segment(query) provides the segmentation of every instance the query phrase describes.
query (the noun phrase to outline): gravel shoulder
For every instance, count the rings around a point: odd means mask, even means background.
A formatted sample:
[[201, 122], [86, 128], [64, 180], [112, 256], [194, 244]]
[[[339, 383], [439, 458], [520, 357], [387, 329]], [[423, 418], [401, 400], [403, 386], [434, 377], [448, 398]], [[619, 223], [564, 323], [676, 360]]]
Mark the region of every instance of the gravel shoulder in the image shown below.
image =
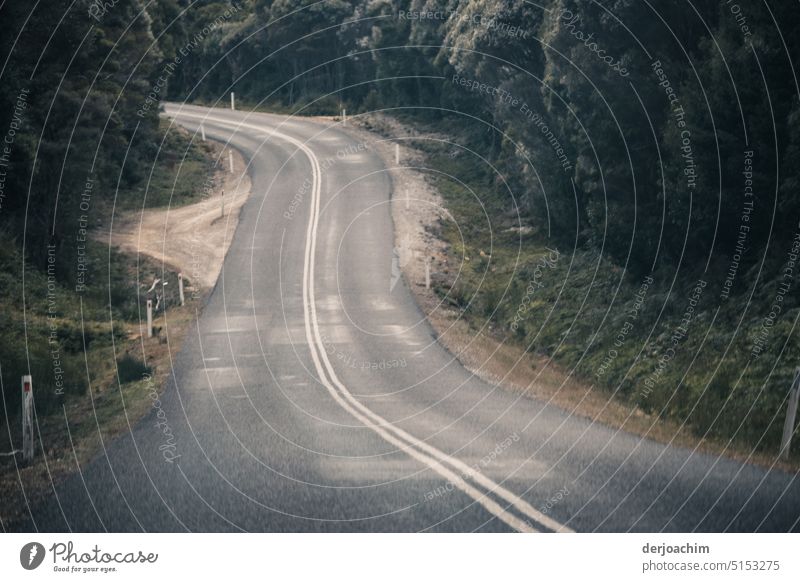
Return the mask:
[[[216, 172], [212, 180], [206, 183], [203, 201], [174, 208], [159, 208], [124, 212], [114, 219], [114, 227], [110, 235], [102, 233], [102, 239], [124, 252], [146, 255], [183, 273], [193, 286], [201, 290], [213, 288], [221, 271], [222, 265], [235, 231], [240, 210], [250, 193], [251, 185], [245, 160], [238, 151], [232, 150], [234, 163], [233, 172], [229, 171], [227, 153], [216, 156], [223, 167]], [[222, 212], [224, 200], [224, 217]]]

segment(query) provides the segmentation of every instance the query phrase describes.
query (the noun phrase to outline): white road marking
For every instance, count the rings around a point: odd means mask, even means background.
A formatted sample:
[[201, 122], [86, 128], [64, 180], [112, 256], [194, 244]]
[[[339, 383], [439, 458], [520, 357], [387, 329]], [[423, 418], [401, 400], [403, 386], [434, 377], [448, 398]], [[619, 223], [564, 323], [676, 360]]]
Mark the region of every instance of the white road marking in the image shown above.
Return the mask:
[[[290, 142], [306, 155], [311, 165], [313, 174], [312, 207], [307, 228], [303, 280], [304, 313], [306, 336], [314, 364], [321, 381], [336, 402], [349, 413], [388, 442], [429, 467], [480, 504], [494, 516], [518, 531], [531, 532], [537, 531], [527, 522], [519, 518], [465, 480], [464, 476], [506, 501], [527, 517], [551, 530], [565, 532], [573, 531], [537, 510], [524, 500], [458, 459], [450, 456], [390, 423], [359, 402], [339, 380], [329, 359], [320, 333], [316, 312], [314, 288], [314, 267], [317, 232], [320, 207], [321, 174], [317, 157], [307, 145], [293, 137], [274, 130], [271, 135]], [[199, 118], [241, 128], [248, 128], [258, 131], [264, 130], [253, 124], [203, 115], [178, 112], [176, 116]], [[442, 463], [447, 463], [461, 474], [454, 472]]]

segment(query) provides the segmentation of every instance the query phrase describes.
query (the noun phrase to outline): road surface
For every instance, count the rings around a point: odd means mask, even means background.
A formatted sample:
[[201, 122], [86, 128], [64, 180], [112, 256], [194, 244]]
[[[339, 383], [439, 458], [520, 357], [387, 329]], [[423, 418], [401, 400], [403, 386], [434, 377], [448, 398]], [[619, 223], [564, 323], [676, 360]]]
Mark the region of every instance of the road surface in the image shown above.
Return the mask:
[[56, 489], [58, 494], [36, 507], [23, 529], [45, 531], [665, 531], [786, 531], [800, 528], [800, 483], [792, 475], [662, 445], [574, 417], [559, 409], [492, 387], [472, 375], [438, 344], [403, 281], [393, 284], [393, 230], [390, 211], [391, 182], [378, 156], [341, 131], [307, 120], [187, 106], [168, 106], [167, 113], [189, 129], [197, 130], [202, 119], [207, 135], [239, 149], [250, 162], [253, 193], [244, 208], [217, 285], [181, 352], [174, 355], [174, 375], [157, 407], [129, 433]]

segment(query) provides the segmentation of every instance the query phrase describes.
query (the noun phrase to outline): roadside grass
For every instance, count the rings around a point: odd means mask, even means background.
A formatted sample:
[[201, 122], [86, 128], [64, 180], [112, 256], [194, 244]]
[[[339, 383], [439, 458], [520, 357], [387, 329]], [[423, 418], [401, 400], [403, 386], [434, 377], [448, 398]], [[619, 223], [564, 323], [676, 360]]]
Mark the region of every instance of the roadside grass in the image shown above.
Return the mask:
[[[93, 240], [86, 241], [88, 273], [86, 290], [81, 294], [57, 281], [49, 281], [46, 273], [26, 265], [24, 291], [18, 274], [24, 263], [19, 243], [0, 234], [0, 333], [4, 334], [0, 349], [0, 371], [3, 398], [0, 422], [0, 499], [0, 529], [6, 531], [27, 514], [27, 506], [52, 493], [53, 485], [92, 459], [111, 438], [124, 433], [151, 409], [151, 391], [161, 392], [170, 371], [170, 351], [179, 350], [203, 297], [193, 302], [188, 291], [186, 306], [179, 306], [176, 271], [145, 256], [126, 255]], [[168, 203], [175, 207], [201, 199], [203, 185], [214, 173], [212, 144], [190, 144], [189, 134], [182, 129], [171, 135], [155, 166], [146, 199], [144, 189], [119, 194], [119, 209], [139, 209]], [[32, 373], [35, 403], [35, 458], [31, 466], [21, 466], [22, 456], [5, 454], [21, 449], [20, 376]], [[156, 336], [152, 338], [143, 337], [147, 289], [155, 276], [170, 284], [163, 287], [162, 305], [167, 307], [155, 313]], [[104, 216], [111, 203], [97, 199], [97, 216]]]
[[[198, 202], [203, 198], [205, 181], [213, 172], [220, 155], [221, 148], [211, 141], [204, 142], [197, 136], [194, 140], [191, 132], [176, 124], [170, 125], [169, 120], [161, 118], [159, 127], [160, 132], [166, 136], [163, 142], [156, 144], [160, 147], [152, 163], [152, 173], [145, 177], [140, 186], [118, 197], [118, 208], [124, 210], [165, 207], [177, 207]], [[218, 163], [227, 163], [224, 159]]]
[[[178, 350], [196, 314], [196, 302], [189, 301], [181, 308], [176, 297], [167, 296], [168, 311], [156, 313], [155, 324], [157, 334], [152, 338], [143, 337], [144, 324], [140, 324], [137, 316], [130, 319], [114, 318], [113, 326], [105, 321], [86, 321], [86, 328], [92, 328], [86, 350], [70, 348], [62, 343], [61, 359], [69, 385], [60, 396], [55, 395], [52, 366], [47, 353], [40, 361], [32, 360], [35, 401], [35, 456], [33, 465], [22, 467], [20, 455], [0, 457], [0, 497], [4, 500], [0, 508], [0, 522], [6, 530], [26, 514], [26, 499], [32, 503], [51, 491], [52, 485], [92, 459], [111, 439], [128, 431], [151, 408], [150, 392], [160, 393], [170, 372], [171, 354]], [[0, 432], [0, 450], [5, 452], [21, 448], [21, 420], [6, 398], [6, 408]], [[28, 318], [29, 346], [35, 346], [49, 339], [40, 331], [49, 324], [36, 316]], [[140, 257], [138, 268], [144, 273], [157, 273], [176, 284], [177, 273], [163, 270], [160, 263]], [[75, 325], [70, 318], [59, 319], [59, 328]], [[132, 257], [119, 255], [131, 268], [135, 268]], [[20, 330], [21, 322], [12, 322], [12, 329]], [[169, 327], [169, 344], [166, 337], [165, 316]]]

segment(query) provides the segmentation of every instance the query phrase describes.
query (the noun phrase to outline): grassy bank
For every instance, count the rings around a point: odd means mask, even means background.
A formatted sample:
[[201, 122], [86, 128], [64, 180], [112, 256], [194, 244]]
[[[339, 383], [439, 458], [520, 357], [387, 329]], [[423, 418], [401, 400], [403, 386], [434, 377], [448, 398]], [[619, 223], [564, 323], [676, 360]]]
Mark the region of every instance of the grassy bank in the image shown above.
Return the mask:
[[[179, 306], [177, 275], [169, 266], [142, 256], [123, 254], [88, 236], [85, 245], [85, 287], [80, 290], [64, 284], [51, 273], [26, 266], [24, 280], [20, 273], [25, 264], [20, 242], [6, 238], [0, 245], [0, 329], [4, 338], [0, 348], [3, 389], [3, 409], [0, 423], [0, 493], [0, 524], [3, 529], [27, 513], [26, 505], [51, 492], [52, 483], [78, 468], [99, 451], [102, 443], [128, 430], [129, 426], [149, 410], [151, 393], [160, 391], [169, 372], [170, 350], [177, 350], [196, 312], [197, 301]], [[149, 185], [117, 194], [116, 212], [165, 205], [178, 206], [196, 201], [203, 193], [203, 184], [215, 173], [212, 145], [192, 144], [187, 132], [172, 130], [153, 164]], [[29, 373], [33, 376], [35, 407], [35, 460], [31, 466], [23, 466], [20, 454], [8, 454], [21, 449], [20, 376]], [[146, 292], [156, 276], [165, 282], [161, 304], [169, 310], [169, 347], [163, 328], [163, 308], [156, 312], [156, 336], [148, 339], [144, 333]], [[107, 228], [114, 198], [97, 192], [90, 223], [99, 229]]]
[[[168, 131], [170, 124], [168, 120], [162, 119], [160, 125], [163, 141], [158, 142], [158, 154], [151, 173], [133, 190], [125, 193], [118, 198], [119, 208], [125, 210], [146, 208], [177, 207], [196, 202], [203, 198], [205, 181], [213, 172], [221, 151], [214, 146], [212, 142], [202, 142], [198, 136], [190, 143], [192, 136], [189, 132], [179, 126], [175, 125]], [[225, 159], [218, 163], [228, 163]]]

